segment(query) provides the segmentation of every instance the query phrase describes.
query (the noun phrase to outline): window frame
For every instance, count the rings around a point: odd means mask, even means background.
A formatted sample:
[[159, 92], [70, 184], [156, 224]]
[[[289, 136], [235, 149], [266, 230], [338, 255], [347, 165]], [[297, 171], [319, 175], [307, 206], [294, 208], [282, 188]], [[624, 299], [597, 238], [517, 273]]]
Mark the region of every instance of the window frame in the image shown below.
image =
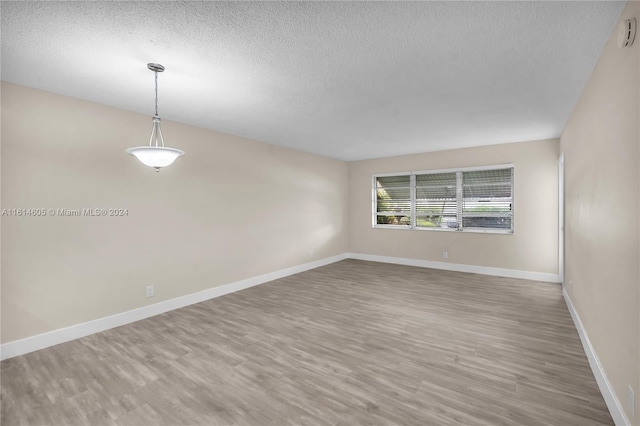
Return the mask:
[[[381, 229], [394, 229], [424, 231], [449, 232], [486, 233], [513, 235], [515, 232], [515, 166], [512, 164], [500, 164], [497, 165], [442, 169], [387, 173], [380, 173], [372, 175], [372, 228]], [[504, 169], [511, 169], [511, 229], [495, 228], [462, 227], [464, 197], [462, 191], [462, 173], [467, 172], [491, 170], [500, 170]], [[457, 212], [456, 219], [459, 225], [457, 228], [428, 227], [420, 227], [416, 226], [416, 175], [437, 174], [439, 173], [456, 173], [456, 208]], [[395, 176], [410, 176], [410, 185], [411, 219], [409, 225], [400, 225], [378, 224], [377, 219], [378, 216], [377, 211], [378, 200], [377, 191], [377, 179], [380, 177], [392, 177]]]

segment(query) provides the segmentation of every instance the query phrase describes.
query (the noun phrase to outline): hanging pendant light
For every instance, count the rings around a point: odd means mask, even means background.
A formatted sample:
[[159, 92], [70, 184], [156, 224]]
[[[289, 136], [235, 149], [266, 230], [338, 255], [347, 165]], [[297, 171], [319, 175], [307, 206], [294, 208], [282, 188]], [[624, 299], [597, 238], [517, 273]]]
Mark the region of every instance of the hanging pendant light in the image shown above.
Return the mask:
[[152, 129], [149, 146], [140, 146], [127, 149], [126, 152], [134, 156], [144, 164], [154, 168], [157, 172], [163, 167], [169, 166], [179, 157], [184, 155], [184, 151], [177, 149], [164, 146], [164, 141], [161, 126], [161, 120], [158, 114], [158, 72], [162, 72], [166, 69], [162, 65], [153, 63], [148, 63], [147, 68], [155, 73], [155, 114], [152, 120]]

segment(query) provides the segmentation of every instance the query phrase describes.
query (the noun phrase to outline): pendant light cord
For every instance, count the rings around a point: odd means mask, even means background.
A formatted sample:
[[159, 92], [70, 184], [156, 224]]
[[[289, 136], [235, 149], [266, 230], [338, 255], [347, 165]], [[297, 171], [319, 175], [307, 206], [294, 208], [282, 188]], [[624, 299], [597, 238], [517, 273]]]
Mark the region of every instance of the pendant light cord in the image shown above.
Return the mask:
[[155, 76], [155, 115], [158, 116], [158, 72], [156, 71], [154, 72]]

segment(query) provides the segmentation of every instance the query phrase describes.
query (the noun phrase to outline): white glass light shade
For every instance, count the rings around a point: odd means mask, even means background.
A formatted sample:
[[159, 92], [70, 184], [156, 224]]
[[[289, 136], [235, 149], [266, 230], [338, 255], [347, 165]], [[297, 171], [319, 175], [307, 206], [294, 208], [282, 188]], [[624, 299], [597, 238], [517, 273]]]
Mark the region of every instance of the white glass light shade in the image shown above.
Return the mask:
[[158, 169], [164, 167], [171, 165], [178, 157], [184, 155], [184, 151], [177, 149], [167, 147], [151, 146], [140, 146], [127, 149], [126, 152], [134, 156], [145, 165]]

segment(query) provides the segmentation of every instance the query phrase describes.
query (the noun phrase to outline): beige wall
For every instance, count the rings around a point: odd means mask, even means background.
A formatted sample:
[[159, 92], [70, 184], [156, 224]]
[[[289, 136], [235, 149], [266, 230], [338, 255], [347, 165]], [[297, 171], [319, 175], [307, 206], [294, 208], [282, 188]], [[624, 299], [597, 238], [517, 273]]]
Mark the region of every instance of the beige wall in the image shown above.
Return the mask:
[[[147, 144], [151, 126], [151, 117], [2, 82], [2, 208], [128, 208], [128, 217], [2, 217], [2, 342], [7, 342], [98, 318], [239, 280], [347, 252], [347, 163], [337, 161], [169, 121], [162, 121], [167, 144], [187, 151], [174, 165], [157, 173], [124, 152], [127, 147]], [[155, 285], [156, 297], [145, 299], [146, 285]]]
[[[350, 183], [349, 194], [349, 248], [351, 252], [405, 258], [557, 274], [558, 255], [557, 218], [557, 172], [558, 140], [547, 140], [461, 149], [354, 162], [349, 164]], [[372, 228], [372, 175], [379, 173], [405, 172], [491, 165], [510, 164], [515, 165], [514, 186], [514, 234], [510, 235], [450, 231], [404, 230]], [[443, 250], [448, 251], [448, 259], [442, 260]]]
[[[639, 400], [640, 388], [640, 323], [638, 315], [640, 311], [639, 234], [640, 209], [639, 204], [640, 136], [638, 124], [640, 120], [640, 101], [639, 75], [640, 37], [636, 36], [636, 41], [631, 48], [621, 49], [617, 47], [617, 26], [607, 43], [577, 104], [562, 134], [561, 146], [566, 158], [565, 187], [566, 221], [566, 273], [565, 284], [571, 299], [618, 398], [632, 424], [640, 424]], [[640, 19], [640, 3], [630, 1], [620, 17]], [[634, 386], [636, 397], [636, 416], [632, 418], [627, 402], [627, 389], [629, 385]]]

